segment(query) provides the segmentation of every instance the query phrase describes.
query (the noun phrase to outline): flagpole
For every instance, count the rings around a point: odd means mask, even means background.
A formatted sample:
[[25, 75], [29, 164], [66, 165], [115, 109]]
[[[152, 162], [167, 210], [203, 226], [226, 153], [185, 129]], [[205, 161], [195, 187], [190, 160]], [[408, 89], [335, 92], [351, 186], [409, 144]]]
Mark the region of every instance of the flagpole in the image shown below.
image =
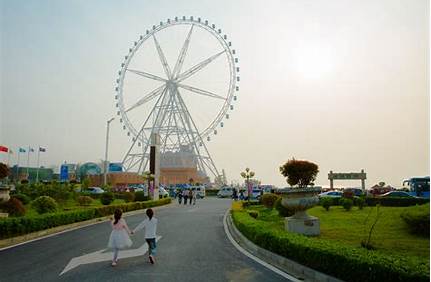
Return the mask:
[[17, 162], [17, 183], [19, 180], [19, 171], [20, 157], [20, 151], [21, 151], [19, 147], [18, 151]]
[[37, 172], [36, 179], [36, 183], [38, 183], [39, 175], [39, 167], [40, 151], [40, 145], [38, 151], [37, 166]]
[[9, 149], [8, 155], [8, 159], [7, 164], [9, 168], [10, 165], [10, 160], [11, 150]]

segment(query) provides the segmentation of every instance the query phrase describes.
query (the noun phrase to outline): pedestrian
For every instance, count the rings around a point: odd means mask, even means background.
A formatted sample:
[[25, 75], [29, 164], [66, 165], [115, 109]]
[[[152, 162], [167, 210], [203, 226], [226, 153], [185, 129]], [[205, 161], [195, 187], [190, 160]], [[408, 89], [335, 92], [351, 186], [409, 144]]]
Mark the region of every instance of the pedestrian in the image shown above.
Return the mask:
[[189, 203], [191, 206], [193, 198], [193, 193], [192, 189], [190, 189], [188, 195], [189, 199]]
[[143, 221], [133, 230], [132, 234], [142, 229], [145, 229], [145, 232], [144, 237], [148, 245], [149, 255], [149, 261], [153, 264], [155, 263], [156, 247], [156, 232], [158, 220], [154, 217], [154, 213], [152, 209], [150, 208], [145, 211], [148, 218], [147, 218]]
[[196, 203], [197, 193], [196, 189], [192, 191], [193, 205], [197, 204]]
[[233, 191], [232, 198], [236, 201], [238, 197], [236, 188], [233, 188]]
[[177, 191], [179, 192], [177, 192], [178, 196], [178, 203], [181, 204], [182, 200], [182, 195], [181, 190], [178, 189]]
[[188, 192], [185, 188], [183, 191], [184, 205], [188, 204], [187, 203], [188, 197]]
[[240, 200], [244, 200], [244, 194], [242, 190], [240, 192]]
[[122, 213], [121, 209], [115, 209], [114, 214], [114, 218], [111, 222], [112, 231], [109, 238], [108, 247], [113, 249], [113, 253], [112, 266], [116, 266], [118, 262], [118, 256], [119, 250], [131, 246], [132, 242], [129, 236], [131, 233], [129, 229], [125, 220], [120, 217], [122, 217]]

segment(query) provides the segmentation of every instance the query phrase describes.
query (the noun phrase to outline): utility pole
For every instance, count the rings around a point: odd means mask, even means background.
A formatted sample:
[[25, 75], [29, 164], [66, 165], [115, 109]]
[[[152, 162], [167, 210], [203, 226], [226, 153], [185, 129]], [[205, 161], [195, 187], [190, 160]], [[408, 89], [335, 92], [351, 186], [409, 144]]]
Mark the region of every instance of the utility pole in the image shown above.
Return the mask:
[[110, 123], [116, 118], [112, 118], [107, 121], [106, 138], [105, 154], [104, 169], [104, 180], [103, 182], [106, 187], [107, 184], [107, 180], [108, 162], [108, 151], [109, 135], [109, 131]]

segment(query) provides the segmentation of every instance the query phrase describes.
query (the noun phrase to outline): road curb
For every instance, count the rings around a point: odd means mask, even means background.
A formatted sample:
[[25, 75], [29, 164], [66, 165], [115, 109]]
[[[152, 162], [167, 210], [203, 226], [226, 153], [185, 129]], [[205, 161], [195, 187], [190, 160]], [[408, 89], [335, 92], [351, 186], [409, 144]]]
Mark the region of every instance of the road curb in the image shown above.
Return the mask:
[[224, 215], [226, 216], [227, 229], [238, 244], [247, 251], [257, 257], [275, 267], [290, 275], [295, 277], [298, 281], [308, 281], [331, 282], [344, 282], [336, 278], [310, 268], [302, 265], [292, 260], [286, 258], [277, 254], [271, 252], [258, 246], [246, 238], [236, 227], [232, 220], [230, 210], [228, 210], [228, 215]]
[[[89, 226], [97, 224], [103, 223], [110, 220], [111, 216], [106, 216], [104, 217], [95, 218], [88, 220], [74, 223], [55, 227], [48, 229], [34, 232], [23, 235], [5, 239], [0, 240], [0, 251], [6, 250], [12, 248], [32, 242], [40, 240], [75, 230]], [[138, 214], [145, 212], [146, 208], [144, 209], [136, 210], [128, 212], [123, 213], [124, 217], [130, 216]], [[173, 201], [166, 205], [151, 207], [151, 208], [156, 210], [168, 207], [173, 205]]]

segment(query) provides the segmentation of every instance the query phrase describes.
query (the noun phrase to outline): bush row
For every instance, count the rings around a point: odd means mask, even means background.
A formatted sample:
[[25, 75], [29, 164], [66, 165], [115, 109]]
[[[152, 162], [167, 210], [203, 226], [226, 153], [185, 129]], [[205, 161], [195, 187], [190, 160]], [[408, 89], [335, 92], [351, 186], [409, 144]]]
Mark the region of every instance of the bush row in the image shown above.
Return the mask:
[[430, 199], [422, 198], [404, 198], [398, 197], [390, 198], [368, 197], [365, 200], [367, 206], [374, 206], [378, 204], [382, 206], [395, 206], [399, 207], [408, 206], [420, 205], [425, 204], [430, 202]]
[[290, 233], [279, 230], [271, 230], [270, 223], [259, 221], [253, 218], [244, 211], [235, 211], [232, 213], [234, 222], [237, 227], [249, 240], [266, 249], [314, 269], [347, 281], [429, 281], [429, 261], [415, 257], [407, 257], [391, 256], [358, 248], [347, 246], [334, 242], [316, 239], [297, 234]]
[[423, 205], [410, 208], [402, 213], [401, 217], [407, 224], [409, 226], [410, 232], [423, 236], [428, 236], [429, 238], [430, 232], [430, 204], [425, 204], [427, 205]]
[[35, 216], [13, 217], [0, 219], [0, 239], [8, 238], [58, 226], [69, 224], [76, 222], [88, 220], [94, 218], [112, 215], [115, 209], [120, 208], [124, 212], [153, 207], [171, 203], [170, 197], [156, 201], [136, 202], [126, 204], [114, 205], [91, 208], [84, 209], [73, 211], [58, 212], [54, 213]]

